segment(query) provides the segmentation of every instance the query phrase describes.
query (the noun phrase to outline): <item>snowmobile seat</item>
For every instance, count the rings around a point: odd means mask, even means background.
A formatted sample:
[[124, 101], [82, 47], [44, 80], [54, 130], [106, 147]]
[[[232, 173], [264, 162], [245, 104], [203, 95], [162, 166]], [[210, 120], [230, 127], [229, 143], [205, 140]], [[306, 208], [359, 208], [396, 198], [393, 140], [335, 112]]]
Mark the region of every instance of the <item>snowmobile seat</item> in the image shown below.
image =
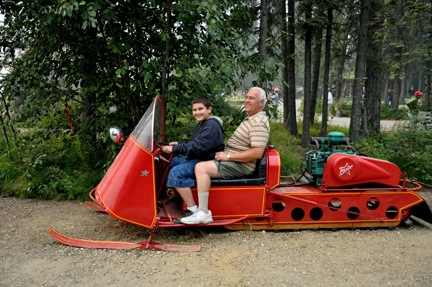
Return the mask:
[[250, 185], [261, 186], [266, 185], [266, 175], [267, 163], [266, 154], [264, 153], [263, 157], [256, 161], [256, 168], [253, 174], [249, 176], [245, 177], [237, 178], [226, 179], [220, 178], [215, 178], [211, 180], [211, 186], [245, 186]]

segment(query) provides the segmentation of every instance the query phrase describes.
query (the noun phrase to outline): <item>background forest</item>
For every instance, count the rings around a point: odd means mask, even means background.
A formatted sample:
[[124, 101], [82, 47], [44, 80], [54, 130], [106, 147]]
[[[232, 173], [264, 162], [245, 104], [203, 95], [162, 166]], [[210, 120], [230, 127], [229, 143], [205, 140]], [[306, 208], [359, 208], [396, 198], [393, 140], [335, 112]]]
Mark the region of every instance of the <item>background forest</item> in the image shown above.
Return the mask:
[[[411, 176], [432, 185], [432, 133], [426, 122], [415, 129], [406, 128], [388, 133], [381, 132], [379, 123], [384, 108], [387, 115], [397, 115], [401, 105], [409, 98], [408, 90], [411, 86], [423, 92], [422, 110], [431, 111], [432, 52], [432, 4], [426, 0], [341, 0], [315, 1], [273, 0], [251, 1], [219, 0], [197, 1], [181, 0], [113, 1], [61, 0], [23, 1], [5, 0], [0, 3], [0, 62], [2, 70], [0, 81], [0, 122], [2, 133], [0, 156], [0, 188], [3, 192], [27, 197], [83, 199], [99, 182], [121, 148], [109, 139], [108, 128], [114, 125], [120, 126], [128, 136], [155, 96], [161, 94], [166, 104], [166, 135], [169, 140], [188, 139], [194, 126], [190, 114], [190, 102], [196, 95], [206, 95], [212, 99], [216, 113], [224, 120], [227, 138], [244, 117], [237, 107], [229, 106], [230, 95], [254, 86], [282, 88], [283, 112], [272, 126], [271, 142], [281, 153], [285, 174], [300, 174], [299, 156], [309, 149], [310, 135], [323, 136], [336, 128], [328, 126], [327, 90], [333, 91], [334, 107], [348, 106], [351, 119], [349, 131], [344, 131], [356, 144], [358, 150], [394, 162]], [[303, 98], [303, 117], [296, 118], [295, 98]], [[394, 92], [391, 106], [386, 106], [388, 88]], [[270, 104], [267, 111], [274, 114], [275, 107]]]

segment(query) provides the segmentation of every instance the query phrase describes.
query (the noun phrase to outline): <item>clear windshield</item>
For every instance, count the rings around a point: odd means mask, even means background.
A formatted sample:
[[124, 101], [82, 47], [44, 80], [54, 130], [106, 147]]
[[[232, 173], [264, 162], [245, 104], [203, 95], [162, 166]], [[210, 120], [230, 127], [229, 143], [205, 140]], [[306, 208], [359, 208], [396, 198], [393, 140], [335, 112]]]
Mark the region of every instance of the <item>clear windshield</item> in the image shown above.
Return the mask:
[[144, 148], [149, 152], [153, 152], [155, 146], [154, 142], [163, 142], [164, 122], [163, 103], [161, 97], [157, 96], [145, 113], [132, 133], [134, 139]]

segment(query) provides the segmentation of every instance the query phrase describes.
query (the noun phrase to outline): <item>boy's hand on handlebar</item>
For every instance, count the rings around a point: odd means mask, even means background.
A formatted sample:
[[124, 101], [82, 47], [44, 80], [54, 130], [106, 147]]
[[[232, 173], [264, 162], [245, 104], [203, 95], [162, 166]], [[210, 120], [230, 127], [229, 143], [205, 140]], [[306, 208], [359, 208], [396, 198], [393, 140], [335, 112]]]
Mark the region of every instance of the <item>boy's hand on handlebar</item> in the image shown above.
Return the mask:
[[166, 153], [172, 153], [172, 148], [174, 148], [170, 145], [166, 146], [164, 146], [162, 147], [162, 151]]

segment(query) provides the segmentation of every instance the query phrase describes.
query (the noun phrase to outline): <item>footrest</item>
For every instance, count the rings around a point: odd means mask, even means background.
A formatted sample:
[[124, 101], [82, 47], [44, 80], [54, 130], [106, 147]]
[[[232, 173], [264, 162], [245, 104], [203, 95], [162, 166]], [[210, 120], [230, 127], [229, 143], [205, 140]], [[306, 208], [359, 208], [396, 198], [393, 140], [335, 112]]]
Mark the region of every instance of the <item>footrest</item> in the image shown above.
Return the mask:
[[248, 218], [248, 216], [243, 216], [243, 217], [231, 219], [214, 219], [214, 221], [212, 223], [208, 224], [198, 224], [194, 225], [190, 224], [175, 224], [172, 222], [158, 222], [156, 223], [157, 227], [175, 227], [194, 226], [220, 226], [229, 225], [238, 222], [242, 221]]

